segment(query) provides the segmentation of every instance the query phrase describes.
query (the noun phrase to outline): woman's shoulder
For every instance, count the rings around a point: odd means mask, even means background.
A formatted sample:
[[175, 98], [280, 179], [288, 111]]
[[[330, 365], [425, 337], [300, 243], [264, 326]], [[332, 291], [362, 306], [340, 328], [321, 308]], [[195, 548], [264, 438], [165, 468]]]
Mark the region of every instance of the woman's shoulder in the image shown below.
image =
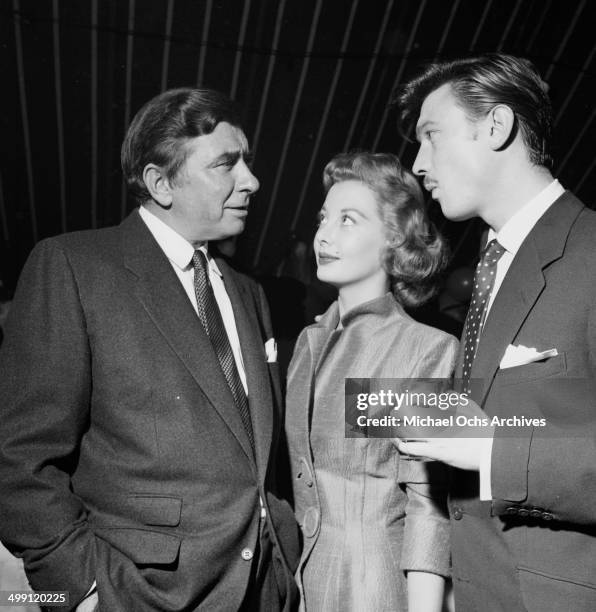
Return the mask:
[[439, 345], [457, 345], [458, 341], [456, 337], [442, 330], [424, 323], [419, 322], [406, 312], [399, 305], [381, 328], [377, 330], [379, 337], [385, 338], [389, 341], [393, 340], [396, 336], [405, 337], [411, 336], [411, 337], [425, 342], [434, 346]]

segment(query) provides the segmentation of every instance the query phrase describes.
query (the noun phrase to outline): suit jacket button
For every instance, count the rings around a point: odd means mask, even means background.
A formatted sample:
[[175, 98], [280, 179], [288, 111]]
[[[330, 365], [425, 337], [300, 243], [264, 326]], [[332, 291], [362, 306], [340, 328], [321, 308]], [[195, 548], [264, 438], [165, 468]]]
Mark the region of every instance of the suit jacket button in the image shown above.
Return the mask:
[[517, 515], [518, 513], [518, 508], [514, 506], [513, 506], [506, 508], [506, 514], [509, 515]]
[[543, 512], [542, 515], [543, 520], [548, 521], [550, 521], [554, 519], [554, 515], [552, 513], [548, 512]]
[[525, 508], [520, 508], [518, 511], [518, 515], [523, 518], [527, 517], [529, 515], [529, 511]]
[[459, 507], [454, 507], [452, 510], [452, 518], [455, 520], [461, 520], [461, 519], [463, 515], [462, 509]]
[[542, 517], [543, 512], [537, 509], [534, 509], [530, 511], [530, 517], [537, 519], [543, 518]]
[[252, 550], [248, 548], [244, 548], [241, 553], [241, 555], [244, 560], [248, 561], [252, 559], [254, 555]]

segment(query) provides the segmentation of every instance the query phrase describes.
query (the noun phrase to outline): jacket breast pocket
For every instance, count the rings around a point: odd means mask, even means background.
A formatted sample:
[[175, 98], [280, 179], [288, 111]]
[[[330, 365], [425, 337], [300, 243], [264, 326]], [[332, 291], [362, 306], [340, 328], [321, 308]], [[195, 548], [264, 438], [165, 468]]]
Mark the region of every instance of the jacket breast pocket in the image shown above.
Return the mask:
[[566, 372], [566, 357], [565, 353], [561, 353], [553, 357], [547, 359], [509, 368], [498, 370], [496, 380], [501, 385], [513, 385], [546, 378], [554, 377]]

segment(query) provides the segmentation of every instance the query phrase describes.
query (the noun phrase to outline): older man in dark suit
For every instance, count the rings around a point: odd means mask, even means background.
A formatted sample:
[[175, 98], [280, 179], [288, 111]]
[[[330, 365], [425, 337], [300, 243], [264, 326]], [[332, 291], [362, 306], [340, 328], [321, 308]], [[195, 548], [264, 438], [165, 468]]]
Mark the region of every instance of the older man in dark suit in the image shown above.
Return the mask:
[[146, 104], [133, 119], [122, 148], [122, 163], [128, 185], [141, 206], [118, 227], [59, 236], [37, 244], [22, 273], [0, 360], [0, 402], [2, 429], [0, 465], [0, 536], [12, 552], [22, 557], [33, 589], [69, 591], [71, 607], [127, 612], [134, 610], [289, 610], [296, 592], [292, 576], [299, 551], [293, 513], [275, 491], [275, 460], [280, 432], [280, 391], [268, 310], [261, 287], [210, 255], [209, 242], [239, 234], [244, 228], [250, 200], [259, 185], [250, 168], [248, 144], [235, 107], [225, 96], [211, 90], [181, 89], [166, 91]]
[[482, 410], [470, 415], [487, 419], [488, 427], [465, 426], [452, 438], [438, 438], [400, 443], [403, 452], [435, 458], [453, 466], [450, 491], [453, 575], [457, 612], [497, 611], [510, 612], [538, 612], [568, 610], [587, 612], [596, 610], [596, 287], [596, 214], [560, 185], [550, 173], [549, 141], [552, 119], [546, 86], [530, 62], [500, 53], [432, 65], [406, 85], [401, 100], [406, 118], [417, 120], [416, 133], [421, 146], [413, 167], [449, 219], [458, 220], [479, 216], [490, 226], [488, 243], [477, 270], [473, 297], [464, 332], [456, 375]]

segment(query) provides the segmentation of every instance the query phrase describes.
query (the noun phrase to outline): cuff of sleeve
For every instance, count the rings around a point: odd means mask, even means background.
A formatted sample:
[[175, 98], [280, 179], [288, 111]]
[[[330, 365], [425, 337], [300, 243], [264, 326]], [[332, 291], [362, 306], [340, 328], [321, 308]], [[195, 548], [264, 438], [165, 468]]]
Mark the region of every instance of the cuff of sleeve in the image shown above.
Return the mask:
[[60, 539], [60, 545], [50, 550], [44, 549], [33, 551], [29, 550], [24, 554], [25, 570], [31, 587], [37, 591], [47, 591], [56, 590], [69, 591], [70, 597], [70, 605], [74, 606], [90, 594], [88, 590], [96, 574], [95, 540], [92, 533], [87, 529], [85, 524], [71, 526], [72, 532]]
[[449, 524], [448, 520], [426, 516], [420, 516], [410, 515], [405, 518], [404, 540], [402, 548], [400, 568], [404, 571], [420, 571], [432, 573], [447, 577], [450, 575], [450, 547]]
[[491, 479], [491, 465], [493, 442], [492, 436], [482, 448], [480, 459], [479, 479], [480, 495], [480, 501], [487, 501], [492, 500]]
[[491, 460], [491, 490], [493, 502], [493, 510], [499, 515], [497, 500], [518, 501], [524, 501], [528, 494], [528, 468], [531, 440], [531, 432], [523, 436], [510, 436], [497, 435], [495, 431]]

